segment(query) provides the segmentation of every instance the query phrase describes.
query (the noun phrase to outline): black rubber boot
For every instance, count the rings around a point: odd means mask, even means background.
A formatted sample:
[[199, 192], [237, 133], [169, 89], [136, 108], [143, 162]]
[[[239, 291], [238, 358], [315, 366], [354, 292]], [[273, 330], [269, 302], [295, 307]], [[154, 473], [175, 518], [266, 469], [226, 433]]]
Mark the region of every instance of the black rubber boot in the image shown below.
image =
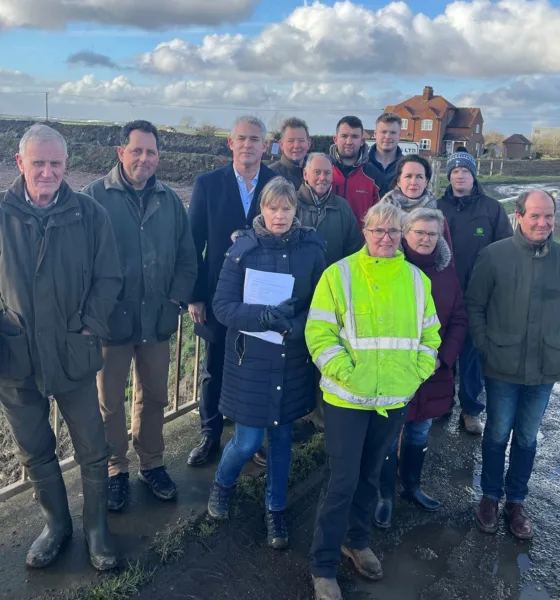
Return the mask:
[[379, 528], [386, 529], [391, 526], [395, 497], [395, 492], [398, 462], [398, 456], [396, 448], [385, 459], [380, 476], [378, 500], [374, 515], [374, 525]]
[[34, 490], [42, 512], [46, 520], [46, 524], [41, 534], [33, 543], [27, 555], [26, 562], [27, 566], [34, 568], [44, 568], [55, 560], [61, 548], [72, 536], [72, 522], [69, 510], [66, 490], [58, 462], [56, 460], [51, 463], [35, 469], [28, 469], [29, 476], [33, 483]]
[[401, 448], [400, 467], [400, 473], [403, 490], [400, 495], [402, 499], [409, 501], [421, 509], [430, 512], [435, 512], [441, 508], [440, 502], [432, 498], [423, 492], [421, 488], [421, 474], [427, 445], [418, 446], [406, 445], [403, 444]]
[[102, 468], [82, 468], [81, 473], [84, 499], [83, 510], [83, 525], [85, 538], [89, 553], [91, 563], [96, 570], [103, 571], [115, 568], [118, 563], [114, 542], [107, 523], [108, 489], [108, 476], [106, 466]]

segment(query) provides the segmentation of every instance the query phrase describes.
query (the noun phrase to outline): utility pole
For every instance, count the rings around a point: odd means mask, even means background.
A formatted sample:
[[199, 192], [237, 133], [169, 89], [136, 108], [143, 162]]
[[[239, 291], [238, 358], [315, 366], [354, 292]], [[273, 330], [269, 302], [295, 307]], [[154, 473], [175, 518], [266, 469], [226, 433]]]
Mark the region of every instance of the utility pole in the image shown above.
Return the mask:
[[46, 92], [45, 95], [45, 102], [46, 118], [46, 122], [49, 122], [49, 115], [48, 100], [49, 92]]

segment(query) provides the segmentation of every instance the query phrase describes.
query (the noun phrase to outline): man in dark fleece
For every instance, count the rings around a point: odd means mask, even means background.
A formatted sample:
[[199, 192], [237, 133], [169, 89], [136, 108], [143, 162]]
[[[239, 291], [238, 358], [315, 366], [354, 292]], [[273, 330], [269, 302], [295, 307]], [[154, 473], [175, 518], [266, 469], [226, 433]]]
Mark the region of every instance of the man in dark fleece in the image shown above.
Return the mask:
[[[476, 177], [477, 169], [474, 158], [464, 150], [451, 155], [447, 164], [447, 176], [450, 182], [443, 196], [438, 202], [438, 207], [443, 213], [449, 225], [453, 247], [455, 265], [463, 293], [466, 291], [474, 265], [479, 254], [485, 247], [499, 240], [512, 236], [513, 231], [503, 206], [496, 200], [484, 194], [483, 190]], [[479, 353], [473, 345], [470, 335], [467, 335], [459, 359], [460, 378], [459, 399], [461, 406], [461, 420], [467, 432], [481, 436], [483, 429], [479, 416], [484, 409], [484, 404], [478, 398], [484, 387], [481, 362]]]

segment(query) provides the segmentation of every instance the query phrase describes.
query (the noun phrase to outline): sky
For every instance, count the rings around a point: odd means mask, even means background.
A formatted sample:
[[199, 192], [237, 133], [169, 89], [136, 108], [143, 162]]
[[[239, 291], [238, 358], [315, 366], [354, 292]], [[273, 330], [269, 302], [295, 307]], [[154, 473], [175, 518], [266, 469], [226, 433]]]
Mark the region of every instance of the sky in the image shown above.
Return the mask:
[[375, 119], [386, 107], [421, 93], [425, 84], [457, 106], [480, 106], [485, 121], [484, 131], [530, 134], [532, 126], [560, 126], [560, 0], [381, 1], [201, 0], [0, 0], [0, 115], [45, 117], [45, 95], [48, 91], [49, 116], [70, 120], [126, 121], [143, 117], [160, 125], [178, 125], [182, 119], [229, 128], [237, 115], [254, 114], [272, 128], [289, 115], [305, 118], [313, 133], [332, 133], [339, 118], [349, 113], [361, 117], [366, 128], [374, 128]]

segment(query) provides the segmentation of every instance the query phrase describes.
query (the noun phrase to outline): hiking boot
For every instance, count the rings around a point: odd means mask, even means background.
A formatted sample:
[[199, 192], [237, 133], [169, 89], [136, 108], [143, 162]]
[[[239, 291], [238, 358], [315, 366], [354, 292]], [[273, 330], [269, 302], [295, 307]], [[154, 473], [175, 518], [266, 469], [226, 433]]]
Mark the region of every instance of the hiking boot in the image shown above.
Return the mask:
[[229, 509], [232, 497], [233, 497], [235, 486], [229, 488], [225, 488], [214, 482], [211, 489], [207, 507], [209, 516], [214, 519], [219, 520], [225, 520], [229, 519]]
[[139, 480], [149, 486], [153, 494], [158, 498], [165, 501], [173, 499], [177, 493], [177, 489], [175, 484], [169, 476], [164, 466], [160, 466], [149, 470], [140, 470], [138, 476]]
[[475, 518], [478, 529], [486, 533], [495, 534], [497, 531], [499, 526], [498, 521], [498, 502], [490, 498], [483, 496], [477, 509]]
[[265, 468], [266, 468], [267, 464], [267, 452], [265, 448], [261, 446], [261, 448], [253, 455], [252, 459], [255, 464], [260, 467]]
[[474, 416], [461, 412], [460, 416], [460, 420], [463, 425], [465, 429], [469, 434], [476, 435], [482, 435], [484, 429], [483, 425], [481, 421], [478, 417]]
[[325, 578], [312, 576], [315, 594], [314, 595], [315, 600], [342, 600], [341, 592], [338, 584], [336, 578]]
[[284, 511], [275, 511], [267, 510], [266, 513], [267, 537], [267, 542], [269, 547], [279, 550], [284, 549], [288, 546], [288, 533], [285, 521]]
[[118, 475], [110, 476], [108, 480], [108, 510], [113, 511], [120, 511], [124, 505], [129, 491], [129, 473], [118, 473]]
[[362, 549], [354, 549], [346, 546], [342, 546], [342, 553], [352, 561], [357, 571], [366, 578], [372, 580], [379, 580], [384, 576], [380, 562], [369, 547]]
[[503, 513], [505, 519], [512, 534], [517, 538], [523, 540], [529, 540], [533, 538], [534, 533], [531, 521], [526, 511], [525, 505], [521, 503], [505, 502]]
[[191, 451], [187, 460], [187, 464], [190, 466], [200, 466], [206, 464], [211, 459], [217, 455], [220, 449], [220, 439], [216, 440], [207, 435], [204, 435], [198, 445]]

